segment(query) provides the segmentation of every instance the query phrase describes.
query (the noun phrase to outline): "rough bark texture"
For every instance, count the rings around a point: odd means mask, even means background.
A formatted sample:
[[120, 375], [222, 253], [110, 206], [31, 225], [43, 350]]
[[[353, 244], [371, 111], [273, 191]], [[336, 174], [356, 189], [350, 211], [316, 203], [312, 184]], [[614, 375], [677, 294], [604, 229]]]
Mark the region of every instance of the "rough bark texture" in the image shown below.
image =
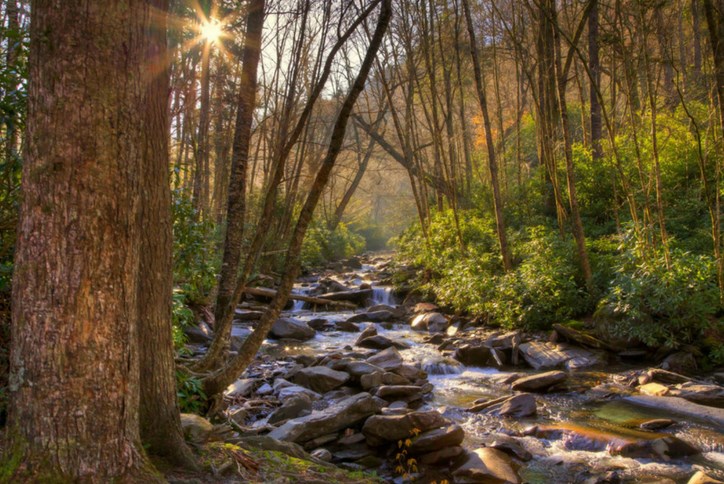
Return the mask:
[[269, 330], [285, 305], [299, 271], [301, 249], [307, 227], [311, 221], [313, 214], [343, 145], [347, 124], [353, 108], [363, 88], [391, 18], [391, 0], [383, 0], [375, 31], [358, 74], [338, 114], [330, 140], [329, 147], [302, 209], [288, 248], [285, 263], [286, 270], [282, 277], [277, 294], [252, 334], [246, 338], [238, 355], [224, 368], [204, 381], [204, 388], [209, 396], [217, 395], [240, 375], [253, 359], [264, 340]]
[[[228, 192], [227, 221], [222, 264], [215, 310], [216, 332], [224, 335], [228, 333], [232, 319], [226, 316], [233, 314], [235, 302], [233, 298], [239, 269], [244, 232], [245, 213], [246, 209], [245, 198], [252, 121], [256, 102], [257, 78], [257, 69], [260, 56], [265, 0], [253, 0], [248, 7], [246, 33], [242, 59], [243, 67], [241, 73], [232, 156], [232, 164]], [[214, 340], [200, 368], [215, 366], [226, 353], [228, 346], [228, 338]]]
[[143, 157], [142, 104], [144, 96], [142, 68], [149, 5], [145, 2], [130, 0], [113, 2], [36, 0], [32, 5], [29, 103], [21, 212], [13, 287], [13, 314], [8, 442], [3, 481], [38, 482], [154, 482], [159, 480], [146, 460], [139, 438], [139, 363], [137, 343], [137, 289], [139, 258], [138, 202], [140, 163]]
[[501, 194], [498, 178], [498, 166], [495, 151], [495, 146], [492, 137], [492, 129], [488, 111], [487, 100], [477, 46], [474, 28], [468, 0], [463, 0], [463, 5], [465, 12], [470, 43], [470, 49], [475, 77], [477, 95], [483, 117], [488, 155], [488, 162], [493, 192], [493, 201], [496, 223], [496, 230], [500, 247], [504, 271], [512, 270], [512, 260], [507, 241]]
[[600, 160], [603, 155], [601, 143], [602, 133], [601, 105], [597, 94], [600, 89], [600, 72], [598, 32], [599, 28], [598, 0], [591, 0], [592, 7], [590, 8], [588, 16], [588, 37], [589, 69], [591, 74], [590, 87], [590, 116], [591, 146], [594, 160]]
[[169, 0], [148, 0], [155, 12], [148, 27], [148, 41], [145, 52], [146, 62], [144, 85], [146, 89], [144, 106], [141, 112], [144, 116], [145, 151], [140, 174], [140, 221], [141, 241], [138, 292], [139, 343], [141, 376], [140, 385], [140, 425], [142, 441], [151, 453], [163, 457], [175, 466], [195, 468], [194, 458], [186, 444], [181, 430], [176, 385], [171, 313], [173, 283], [172, 268], [172, 256], [173, 252], [168, 138], [169, 130], [168, 96], [169, 90], [169, 63], [166, 44], [166, 15]]

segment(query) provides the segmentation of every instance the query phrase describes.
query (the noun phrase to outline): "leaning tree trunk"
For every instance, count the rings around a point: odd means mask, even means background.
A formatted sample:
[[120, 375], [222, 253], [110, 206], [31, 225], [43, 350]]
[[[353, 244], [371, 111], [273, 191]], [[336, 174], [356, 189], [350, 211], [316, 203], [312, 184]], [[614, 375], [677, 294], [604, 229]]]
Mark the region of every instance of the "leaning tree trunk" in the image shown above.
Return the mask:
[[329, 178], [343, 144], [347, 125], [353, 108], [364, 86], [385, 33], [391, 17], [391, 0], [383, 0], [375, 31], [358, 74], [340, 110], [331, 135], [329, 147], [302, 209], [296, 226], [288, 247], [284, 266], [286, 270], [282, 277], [277, 294], [252, 334], [246, 338], [237, 356], [225, 367], [204, 380], [204, 389], [209, 397], [216, 396], [239, 376], [254, 358], [272, 325], [285, 305], [299, 271], [301, 250], [305, 234], [319, 200]]
[[166, 46], [166, 15], [169, 0], [148, 0], [156, 12], [149, 26], [144, 85], [146, 89], [146, 99], [142, 113], [144, 117], [145, 151], [140, 173], [140, 228], [141, 232], [140, 267], [138, 282], [139, 345], [141, 374], [140, 389], [140, 426], [142, 440], [152, 454], [163, 457], [172, 465], [196, 469], [194, 458], [186, 444], [181, 430], [176, 386], [174, 352], [172, 335], [171, 306], [173, 285], [172, 266], [172, 228], [168, 141], [169, 129], [168, 97], [169, 89], [169, 59]]
[[144, 152], [143, 60], [150, 9], [146, 2], [128, 1], [101, 2], [82, 0], [55, 1], [37, 0], [32, 5], [28, 118], [22, 184], [23, 191], [13, 285], [12, 334], [8, 442], [3, 480], [25, 482], [159, 482], [139, 442], [139, 362], [137, 336], [139, 245], [139, 196], [141, 163]]

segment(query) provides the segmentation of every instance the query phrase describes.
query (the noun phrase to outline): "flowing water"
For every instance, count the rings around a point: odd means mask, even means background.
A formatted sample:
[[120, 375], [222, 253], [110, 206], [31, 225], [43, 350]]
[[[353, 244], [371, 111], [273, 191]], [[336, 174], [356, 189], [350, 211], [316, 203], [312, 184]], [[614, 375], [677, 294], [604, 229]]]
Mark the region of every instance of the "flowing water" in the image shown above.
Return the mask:
[[[724, 480], [724, 430], [704, 421], [698, 421], [630, 403], [620, 398], [609, 399], [593, 398], [580, 389], [614, 380], [615, 373], [583, 372], [574, 374], [570, 392], [535, 395], [538, 402], [538, 416], [521, 419], [507, 419], [465, 411], [475, 400], [510, 395], [509, 386], [499, 383], [512, 373], [494, 368], [467, 367], [453, 359], [444, 357], [435, 346], [423, 342], [427, 334], [411, 331], [408, 324], [362, 323], [362, 327], [375, 325], [379, 333], [391, 339], [406, 342], [411, 348], [399, 351], [407, 362], [418, 366], [428, 373], [430, 382], [435, 386], [433, 396], [422, 409], [436, 409], [462, 426], [466, 432], [465, 447], [474, 449], [504, 434], [517, 436], [520, 443], [535, 456], [532, 461], [524, 463], [520, 471], [521, 478], [528, 483], [585, 482], [587, 477], [619, 473], [620, 477], [633, 477], [633, 482], [687, 482], [688, 477], [700, 468], [710, 475]], [[672, 418], [678, 423], [663, 431], [701, 449], [701, 455], [684, 459], [658, 460], [614, 456], [607, 450], [613, 439], [653, 438], [655, 434], [636, 430], [641, 422], [659, 418]], [[262, 351], [278, 357], [300, 355], [316, 356], [337, 351], [350, 351], [360, 333], [333, 332], [318, 332], [313, 340], [295, 343], [266, 340]], [[356, 313], [352, 311], [314, 313], [303, 309], [303, 304], [296, 303], [287, 314], [307, 321], [321, 317], [329, 321], [344, 321]], [[576, 430], [573, 434], [547, 438], [520, 436], [533, 425]], [[371, 304], [395, 305], [392, 288], [374, 285]], [[351, 280], [358, 284], [374, 279], [374, 266], [363, 266], [361, 274], [355, 274]], [[309, 293], [309, 287], [296, 286], [296, 293]], [[515, 368], [517, 374], [533, 371]]]

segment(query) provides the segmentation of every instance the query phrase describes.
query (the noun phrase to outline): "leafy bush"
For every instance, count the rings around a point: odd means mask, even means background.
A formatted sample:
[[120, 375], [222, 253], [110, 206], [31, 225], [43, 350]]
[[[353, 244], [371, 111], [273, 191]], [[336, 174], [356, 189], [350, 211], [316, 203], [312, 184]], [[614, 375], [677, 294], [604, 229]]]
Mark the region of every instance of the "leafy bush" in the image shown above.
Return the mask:
[[671, 266], [667, 268], [663, 254], [659, 252], [644, 255], [635, 245], [629, 244], [619, 257], [619, 263], [608, 293], [600, 303], [596, 316], [608, 324], [611, 332], [619, 336], [636, 339], [652, 347], [677, 348], [684, 344], [699, 342], [712, 325], [713, 318], [719, 309], [719, 292], [716, 281], [714, 262], [710, 257], [676, 250], [671, 251]]
[[177, 370], [176, 374], [177, 386], [177, 396], [179, 401], [180, 411], [183, 413], [201, 413], [205, 406], [207, 398], [203, 390], [203, 386], [201, 380], [196, 377], [190, 375], [182, 370]]
[[314, 222], [307, 231], [302, 250], [302, 265], [306, 267], [318, 266], [330, 261], [339, 260], [359, 253], [363, 251], [365, 247], [365, 241], [363, 237], [353, 232], [344, 224], [340, 223], [334, 231], [330, 231], [326, 225], [320, 222]]

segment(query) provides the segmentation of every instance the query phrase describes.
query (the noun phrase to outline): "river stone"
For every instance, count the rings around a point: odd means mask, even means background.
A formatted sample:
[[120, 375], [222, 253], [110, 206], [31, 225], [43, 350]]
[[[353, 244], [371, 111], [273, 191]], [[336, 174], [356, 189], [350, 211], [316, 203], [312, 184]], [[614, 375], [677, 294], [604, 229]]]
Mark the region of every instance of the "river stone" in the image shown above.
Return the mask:
[[256, 379], [250, 378], [244, 378], [237, 380], [226, 388], [224, 392], [224, 396], [231, 397], [245, 397], [249, 395], [252, 391], [257, 381]]
[[368, 312], [385, 311], [392, 313], [393, 317], [397, 319], [404, 317], [405, 312], [404, 308], [396, 307], [390, 305], [382, 304], [378, 304], [373, 306], [372, 306], [367, 309]]
[[362, 332], [357, 339], [355, 343], [355, 345], [357, 345], [365, 339], [370, 337], [375, 336], [378, 334], [376, 327], [373, 325], [368, 325]]
[[309, 413], [312, 408], [312, 399], [306, 394], [301, 393], [293, 396], [285, 400], [282, 406], [278, 408], [269, 416], [268, 423], [273, 425], [284, 421], [302, 416], [304, 412]]
[[356, 324], [352, 322], [346, 321], [339, 321], [335, 323], [335, 328], [340, 331], [347, 332], [351, 332], [351, 333], [360, 331], [360, 327]]
[[427, 373], [420, 369], [412, 365], [406, 364], [401, 364], [398, 368], [392, 369], [393, 372], [405, 378], [410, 381], [415, 381], [419, 379], [427, 379]]
[[336, 371], [324, 366], [317, 366], [303, 369], [296, 373], [292, 379], [295, 383], [319, 393], [325, 393], [335, 389], [345, 384], [349, 380], [350, 376], [347, 372]]
[[464, 449], [458, 445], [453, 447], [447, 447], [424, 454], [418, 457], [418, 461], [423, 464], [430, 465], [443, 465], [451, 462], [464, 453]]
[[570, 360], [574, 360], [570, 365], [578, 368], [582, 368], [587, 364], [592, 365], [601, 363], [601, 357], [590, 351], [580, 348], [573, 348], [566, 345], [546, 342], [533, 341], [519, 345], [519, 349], [527, 363], [535, 369], [540, 369], [555, 368], [563, 365]]
[[662, 369], [677, 373], [690, 374], [697, 371], [697, 365], [695, 357], [691, 353], [685, 352], [676, 352], [666, 357], [660, 365]]
[[298, 395], [303, 394], [307, 396], [313, 400], [318, 400], [322, 398], [320, 394], [310, 389], [297, 385], [293, 385], [286, 386], [281, 389], [278, 394], [278, 399], [283, 402], [290, 398]]
[[410, 401], [416, 400], [422, 398], [422, 388], [418, 386], [408, 385], [384, 385], [377, 388], [376, 396], [385, 400], [390, 401], [398, 400], [398, 399]]
[[386, 349], [391, 347], [395, 347], [401, 349], [405, 349], [410, 348], [408, 344], [398, 341], [393, 340], [382, 335], [375, 335], [363, 339], [357, 343], [357, 346], [370, 349]]
[[678, 385], [676, 389], [672, 389], [671, 395], [683, 398], [687, 400], [698, 404], [721, 408], [724, 408], [724, 387], [717, 385], [700, 384], [690, 383], [686, 383], [681, 385]]
[[463, 428], [456, 424], [424, 432], [413, 438], [412, 444], [409, 448], [410, 454], [422, 454], [431, 452], [438, 449], [457, 446], [461, 444], [465, 435]]
[[345, 371], [350, 374], [353, 379], [358, 379], [365, 375], [376, 372], [384, 372], [384, 370], [378, 366], [369, 363], [365, 361], [354, 360], [348, 363], [339, 369], [341, 371]]
[[369, 394], [364, 392], [345, 399], [330, 406], [323, 410], [314, 412], [308, 416], [290, 420], [280, 427], [272, 431], [269, 436], [276, 439], [301, 443], [348, 428], [376, 413], [382, 408], [383, 403]]
[[551, 371], [520, 378], [512, 383], [512, 389], [516, 391], [525, 391], [542, 392], [555, 385], [565, 381], [567, 377], [566, 373], [559, 371]]
[[427, 331], [433, 333], [440, 333], [445, 331], [449, 325], [449, 321], [445, 316], [437, 312], [432, 312], [415, 316], [411, 322], [411, 329], [418, 331]]
[[395, 319], [395, 315], [391, 311], [385, 310], [380, 310], [376, 311], [371, 311], [363, 313], [357, 314], [347, 319], [346, 322], [350, 323], [363, 322], [387, 322], [391, 321]]
[[722, 481], [712, 478], [704, 473], [703, 471], [697, 471], [689, 480], [686, 484], [724, 484], [724, 481]]
[[407, 438], [413, 436], [412, 429], [417, 429], [422, 432], [442, 427], [449, 424], [449, 421], [437, 411], [429, 411], [427, 412], [414, 412], [401, 415], [375, 415], [367, 419], [362, 429], [363, 434], [367, 437], [369, 443], [371, 441], [374, 443], [381, 441], [385, 441], [389, 442]]
[[614, 445], [609, 447], [609, 452], [613, 455], [619, 455], [632, 458], [660, 458], [665, 460], [672, 459], [699, 454], [701, 452], [691, 445], [674, 436], [667, 436], [650, 440], [642, 440]]
[[200, 320], [198, 325], [189, 325], [184, 328], [184, 332], [187, 337], [188, 342], [194, 344], [208, 344], [212, 340], [214, 336], [213, 332], [205, 322], [201, 321]]
[[669, 392], [669, 388], [663, 385], [656, 383], [652, 382], [641, 385], [638, 389], [640, 393], [644, 395], [657, 396], [666, 396]]
[[511, 397], [499, 404], [489, 407], [490, 408], [486, 411], [494, 415], [519, 418], [535, 415], [537, 410], [535, 397], [528, 393], [522, 393]]
[[311, 452], [311, 455], [316, 458], [325, 462], [330, 462], [332, 459], [332, 454], [329, 450], [322, 448], [318, 448]]
[[280, 318], [275, 321], [270, 331], [269, 336], [275, 339], [293, 339], [305, 341], [314, 338], [316, 331], [310, 327], [306, 322], [293, 318]]
[[195, 444], [202, 444], [208, 441], [214, 429], [213, 425], [207, 420], [199, 415], [193, 414], [181, 413], [181, 426], [185, 439]]
[[332, 329], [335, 325], [326, 319], [322, 318], [315, 318], [307, 321], [308, 326], [317, 331], [323, 331]]
[[372, 388], [381, 386], [383, 383], [383, 371], [376, 371], [370, 374], [362, 375], [360, 378], [360, 385], [364, 390], [368, 390]]
[[385, 385], [409, 385], [411, 384], [410, 380], [396, 373], [390, 372], [385, 372], [382, 376], [382, 383]]
[[468, 452], [465, 462], [457, 469], [453, 473], [456, 482], [459, 482], [509, 483], [520, 484], [521, 480], [516, 471], [512, 459], [506, 454], [499, 450], [491, 448], [481, 448], [472, 452]]
[[454, 354], [454, 358], [465, 365], [470, 366], [484, 367], [493, 366], [498, 366], [497, 362], [492, 353], [492, 348], [480, 345], [464, 344], [457, 348]]
[[369, 364], [375, 365], [387, 371], [393, 371], [398, 369], [402, 366], [403, 362], [402, 358], [399, 352], [396, 348], [390, 347], [366, 359]]
[[529, 461], [533, 458], [532, 454], [521, 445], [515, 438], [502, 434], [495, 434], [490, 442], [486, 444], [486, 447], [494, 448], [504, 452], [523, 461]]

